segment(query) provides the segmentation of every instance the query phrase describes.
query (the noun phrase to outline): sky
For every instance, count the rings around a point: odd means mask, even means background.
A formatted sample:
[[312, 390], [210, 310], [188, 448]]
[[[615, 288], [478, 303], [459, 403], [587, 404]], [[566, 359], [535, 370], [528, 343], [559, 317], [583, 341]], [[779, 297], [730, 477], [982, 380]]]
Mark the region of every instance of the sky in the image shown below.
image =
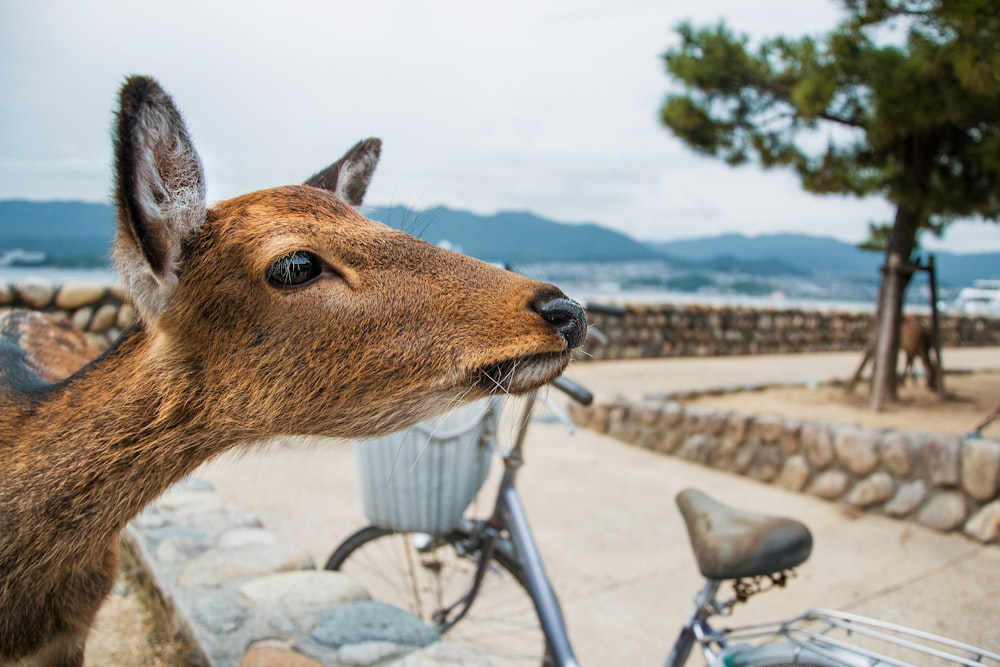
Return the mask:
[[[659, 0], [505, 0], [501, 2], [418, 0], [282, 0], [173, 0], [169, 3], [114, 0], [0, 0], [0, 198], [107, 200], [112, 187], [110, 131], [118, 87], [129, 73], [155, 76], [180, 107], [204, 163], [210, 199], [219, 200], [261, 188], [300, 182], [336, 159], [361, 137], [382, 137], [382, 159], [365, 201], [370, 205], [404, 205], [420, 210], [440, 205], [486, 214], [524, 209], [561, 222], [596, 222], [642, 240], [667, 240], [736, 232], [752, 235], [794, 231], [862, 242], [871, 221], [890, 222], [893, 210], [883, 199], [808, 196], [791, 173], [746, 166], [736, 169], [693, 153], [658, 123], [658, 109], [671, 87], [660, 56], [676, 42], [674, 28], [682, 19], [708, 25], [723, 19], [734, 29], [755, 36], [822, 34], [838, 22], [840, 5], [832, 0]], [[927, 249], [975, 252], [1000, 250], [1000, 225], [964, 222], [953, 225], [942, 240], [921, 239]]]

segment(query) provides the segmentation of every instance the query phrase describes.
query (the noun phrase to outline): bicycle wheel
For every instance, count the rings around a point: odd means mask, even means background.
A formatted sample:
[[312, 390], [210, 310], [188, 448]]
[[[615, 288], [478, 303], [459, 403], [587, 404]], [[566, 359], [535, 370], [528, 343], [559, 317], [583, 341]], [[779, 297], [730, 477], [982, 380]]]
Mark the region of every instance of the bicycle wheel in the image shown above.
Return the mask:
[[500, 547], [495, 550], [476, 597], [466, 615], [448, 628], [447, 609], [470, 591], [481, 556], [480, 540], [464, 531], [456, 531], [442, 538], [420, 533], [403, 533], [368, 525], [343, 542], [329, 558], [325, 569], [341, 571], [354, 577], [367, 588], [373, 598], [409, 611], [444, 633], [444, 639], [488, 660], [497, 667], [503, 666], [548, 664], [547, 645], [517, 559]]

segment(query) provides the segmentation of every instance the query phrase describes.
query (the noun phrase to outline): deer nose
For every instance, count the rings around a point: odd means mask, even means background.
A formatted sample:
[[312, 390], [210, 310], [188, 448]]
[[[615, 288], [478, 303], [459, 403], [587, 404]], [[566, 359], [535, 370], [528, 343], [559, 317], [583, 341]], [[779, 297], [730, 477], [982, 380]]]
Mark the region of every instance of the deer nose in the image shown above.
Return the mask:
[[569, 349], [579, 347], [584, 341], [587, 331], [587, 324], [586, 313], [582, 306], [574, 301], [564, 297], [557, 297], [546, 301], [535, 308], [538, 314], [556, 329], [559, 334], [564, 338]]

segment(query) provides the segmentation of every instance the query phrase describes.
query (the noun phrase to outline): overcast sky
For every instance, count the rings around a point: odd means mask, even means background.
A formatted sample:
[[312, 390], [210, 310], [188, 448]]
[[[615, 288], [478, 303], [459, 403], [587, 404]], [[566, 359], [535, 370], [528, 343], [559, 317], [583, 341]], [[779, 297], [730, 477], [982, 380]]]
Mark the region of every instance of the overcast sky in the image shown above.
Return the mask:
[[[892, 209], [882, 200], [806, 196], [792, 174], [731, 167], [694, 155], [657, 123], [657, 110], [670, 85], [659, 56], [674, 42], [673, 26], [685, 18], [704, 24], [724, 19], [734, 28], [756, 36], [818, 34], [837, 23], [839, 4], [830, 0], [719, 0], [676, 1], [580, 0], [427, 1], [331, 0], [176, 0], [154, 3], [119, 0], [0, 0], [0, 198], [106, 200], [111, 187], [109, 133], [117, 89], [128, 73], [152, 74], [176, 98], [205, 164], [210, 198], [221, 199], [255, 189], [302, 181], [365, 136], [384, 139], [383, 157], [366, 201], [371, 205], [401, 204], [420, 209], [443, 205], [487, 214], [502, 210], [528, 210], [562, 222], [597, 222], [647, 241], [734, 232], [754, 234], [788, 231], [833, 236], [852, 243], [865, 239], [868, 221], [890, 221]], [[1000, 250], [1000, 226], [967, 223], [954, 226], [942, 243], [925, 239], [926, 247], [966, 251]]]

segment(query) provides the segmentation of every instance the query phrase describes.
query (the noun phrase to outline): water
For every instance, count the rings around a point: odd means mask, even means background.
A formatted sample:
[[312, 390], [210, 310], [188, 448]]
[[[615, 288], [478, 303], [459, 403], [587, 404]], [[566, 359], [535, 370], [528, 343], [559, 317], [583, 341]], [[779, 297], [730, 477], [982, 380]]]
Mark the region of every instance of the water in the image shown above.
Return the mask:
[[[765, 296], [753, 296], [749, 295], [677, 292], [661, 289], [622, 288], [616, 285], [574, 285], [572, 281], [563, 281], [558, 283], [568, 295], [581, 302], [657, 305], [661, 304], [723, 306], [775, 310], [803, 310], [827, 312], [871, 312], [874, 308], [873, 302], [830, 299], [791, 297], [776, 293]], [[13, 283], [29, 279], [40, 279], [55, 284], [75, 282], [110, 286], [120, 284], [117, 273], [110, 269], [81, 269], [46, 267], [20, 267], [0, 266], [0, 279]], [[908, 305], [906, 309], [915, 312], [921, 310], [922, 306]]]
[[35, 280], [43, 280], [57, 285], [72, 282], [110, 286], [120, 284], [120, 280], [117, 273], [110, 269], [89, 269], [63, 268], [43, 266], [28, 267], [22, 266], [0, 266], [0, 278], [10, 283], [16, 283], [30, 279]]

